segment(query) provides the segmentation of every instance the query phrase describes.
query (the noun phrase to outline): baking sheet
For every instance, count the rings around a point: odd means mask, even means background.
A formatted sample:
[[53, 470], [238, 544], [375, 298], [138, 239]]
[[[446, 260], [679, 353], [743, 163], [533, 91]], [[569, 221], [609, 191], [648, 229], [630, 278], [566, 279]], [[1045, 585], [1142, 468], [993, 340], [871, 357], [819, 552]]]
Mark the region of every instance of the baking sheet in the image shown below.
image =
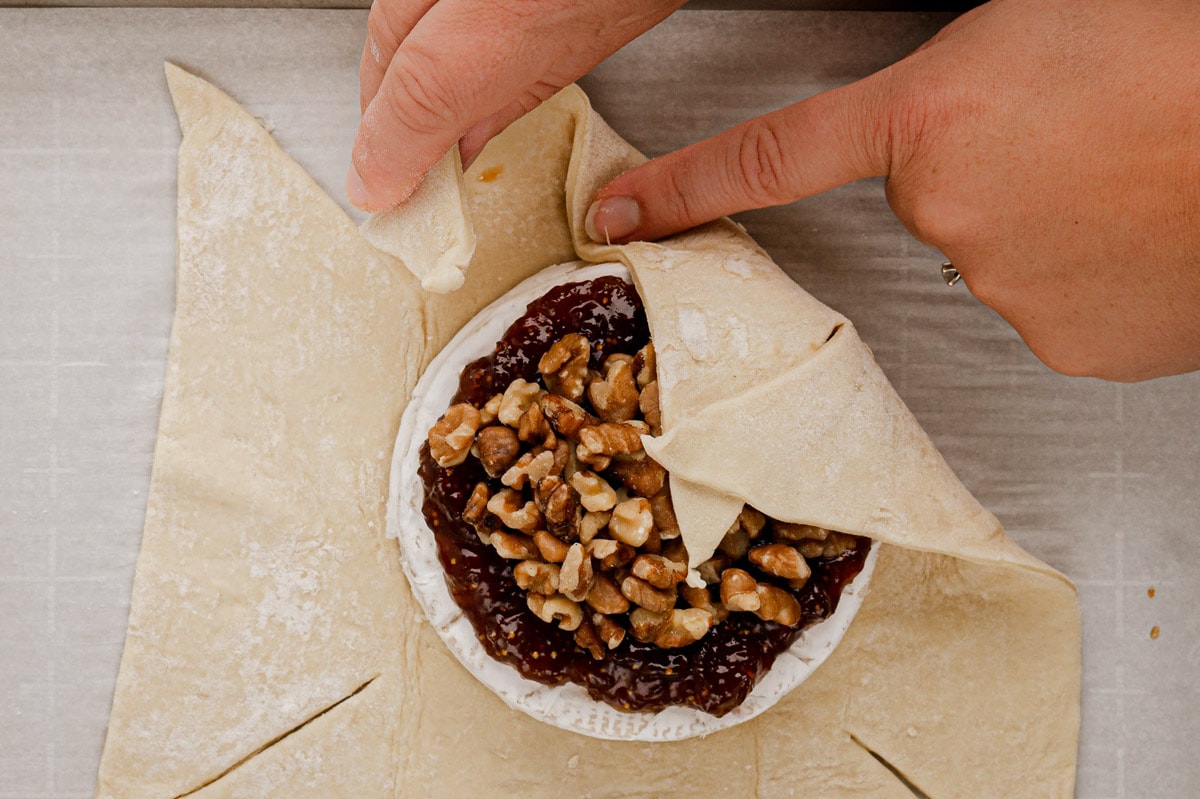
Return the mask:
[[[215, 82], [270, 125], [283, 147], [339, 200], [357, 117], [357, 65], [366, 23], [363, 11], [73, 10], [0, 10], [0, 799], [91, 796], [120, 655], [148, 483], [173, 299], [176, 126], [160, 64], [169, 58]], [[1026, 547], [1079, 583], [1084, 622], [1083, 731], [1077, 796], [1085, 799], [1193, 797], [1200, 774], [1194, 743], [1200, 736], [1200, 691], [1193, 680], [1200, 651], [1200, 379], [1200, 374], [1128, 386], [1059, 377], [1040, 365], [998, 317], [940, 279], [938, 254], [912, 240], [887, 209], [880, 181], [864, 181], [811, 200], [739, 217], [761, 244], [807, 289], [854, 320], [896, 387], [964, 481]], [[949, 18], [937, 14], [685, 11], [607, 62], [583, 83], [613, 127], [650, 155], [665, 152], [769, 109], [869, 73], [910, 51]]]

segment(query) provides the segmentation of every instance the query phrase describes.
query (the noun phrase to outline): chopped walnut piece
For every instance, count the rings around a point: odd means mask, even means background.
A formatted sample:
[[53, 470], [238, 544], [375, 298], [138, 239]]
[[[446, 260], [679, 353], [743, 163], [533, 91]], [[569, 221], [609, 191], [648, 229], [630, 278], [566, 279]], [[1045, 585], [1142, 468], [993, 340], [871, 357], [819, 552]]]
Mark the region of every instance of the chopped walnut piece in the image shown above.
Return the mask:
[[643, 389], [656, 380], [656, 357], [653, 343], [649, 342], [635, 355], [632, 366], [638, 388]]
[[589, 546], [589, 552], [599, 563], [602, 570], [607, 571], [623, 566], [631, 562], [636, 555], [636, 550], [628, 544], [610, 539], [595, 538]]
[[706, 587], [697, 587], [681, 584], [678, 589], [681, 597], [692, 607], [702, 609], [710, 613], [714, 618], [714, 623], [720, 623], [728, 616], [729, 611], [720, 604], [714, 602], [710, 590]]
[[551, 425], [558, 434], [567, 438], [576, 438], [581, 428], [585, 426], [599, 423], [598, 419], [587, 412], [579, 405], [572, 401], [556, 394], [547, 394], [540, 401], [543, 413]]
[[593, 660], [603, 660], [605, 651], [605, 646], [592, 623], [585, 618], [575, 631], [573, 637], [576, 644], [581, 648], [589, 652]]
[[725, 554], [735, 561], [745, 557], [750, 545], [750, 537], [739, 521], [735, 521], [718, 546], [719, 551]]
[[630, 632], [635, 639], [644, 643], [653, 642], [661, 629], [666, 625], [667, 618], [665, 613], [651, 611], [643, 607], [636, 607], [630, 614]]
[[791, 581], [805, 581], [811, 575], [811, 570], [801, 553], [795, 548], [786, 544], [769, 544], [749, 550], [748, 557], [749, 561], [767, 573]]
[[560, 563], [565, 559], [569, 549], [569, 545], [548, 531], [544, 530], [537, 530], [533, 536], [533, 541], [543, 559], [552, 563]]
[[520, 453], [520, 445], [517, 435], [511, 428], [501, 425], [490, 425], [479, 431], [475, 439], [479, 459], [486, 473], [493, 478], [500, 476], [516, 461]]
[[514, 560], [530, 560], [538, 557], [540, 553], [531, 538], [526, 536], [503, 531], [496, 531], [491, 534], [491, 545], [502, 558]]
[[854, 536], [834, 531], [830, 531], [825, 541], [807, 540], [800, 541], [796, 545], [801, 554], [807, 558], [829, 558], [836, 557], [853, 548], [855, 544]]
[[723, 571], [730, 565], [730, 559], [725, 555], [721, 553], [717, 553], [711, 558], [700, 564], [697, 568], [698, 574], [705, 583], [710, 585], [720, 583]]
[[644, 498], [638, 497], [622, 501], [613, 507], [609, 530], [614, 538], [633, 547], [639, 547], [646, 543], [653, 525], [653, 517], [649, 501]]
[[679, 648], [699, 641], [711, 628], [714, 622], [713, 616], [705, 610], [697, 608], [672, 609], [667, 613], [665, 623], [656, 633], [653, 643], [662, 648]]
[[670, 498], [669, 491], [665, 487], [663, 491], [650, 498], [654, 526], [658, 529], [663, 540], [670, 540], [680, 538], [680, 528]]
[[720, 595], [722, 604], [730, 611], [757, 611], [761, 604], [762, 598], [757, 591], [758, 583], [749, 573], [741, 569], [733, 568], [726, 568], [720, 577]]
[[535, 400], [521, 416], [518, 422], [518, 436], [521, 441], [534, 443], [543, 447], [548, 450], [553, 450], [557, 443], [557, 438], [539, 403]]
[[559, 581], [559, 590], [567, 598], [577, 602], [583, 601], [587, 596], [593, 585], [594, 573], [591, 557], [579, 542], [571, 545], [561, 567]]
[[811, 540], [801, 540], [794, 543], [801, 555], [807, 558], [817, 558], [822, 557], [825, 549], [825, 543], [821, 541]]
[[480, 410], [481, 424], [486, 425], [490, 425], [496, 420], [503, 397], [503, 394], [495, 394], [488, 400]]
[[581, 518], [581, 513], [578, 495], [562, 478], [556, 475], [550, 475], [539, 482], [534, 492], [535, 503], [543, 513], [548, 529], [556, 535], [565, 540], [573, 540], [578, 537]]
[[550, 474], [555, 475], [560, 475], [567, 477], [577, 469], [572, 467], [574, 460], [573, 448], [566, 440], [559, 440], [553, 449], [553, 463], [551, 469]]
[[698, 587], [689, 585], [685, 583], [678, 588], [680, 597], [691, 607], [697, 607], [707, 609], [715, 607], [710, 590], [706, 587]]
[[662, 544], [661, 538], [657, 529], [651, 525], [649, 533], [646, 540], [639, 549], [644, 553], [647, 554], [657, 555], [661, 554]]
[[652, 435], [658, 436], [662, 434], [662, 428], [659, 393], [659, 382], [655, 380], [646, 386], [642, 391], [639, 397], [639, 407], [645, 420], [649, 427]]
[[499, 519], [494, 514], [488, 513], [479, 522], [472, 525], [480, 541], [487, 545], [492, 545], [492, 536], [494, 533], [502, 530], [503, 526]]
[[590, 345], [587, 338], [577, 333], [569, 333], [554, 343], [539, 361], [538, 369], [550, 391], [572, 400], [578, 400], [583, 396], [585, 386], [584, 381], [587, 373], [590, 354]]
[[643, 497], [653, 497], [661, 492], [666, 482], [666, 471], [660, 464], [647, 457], [640, 460], [628, 461], [614, 461], [609, 469], [632, 494]]
[[611, 464], [612, 460], [612, 456], [600, 455], [591, 453], [580, 445], [575, 447], [576, 461], [594, 471], [599, 472], [607, 470]]
[[793, 595], [784, 589], [769, 584], [759, 583], [755, 589], [760, 599], [760, 604], [754, 614], [767, 621], [772, 621], [789, 626], [794, 626], [799, 623], [801, 616], [801, 607]]
[[532, 490], [532, 498], [539, 510], [545, 514], [548, 503], [560, 487], [566, 486], [566, 482], [559, 476], [552, 473], [536, 483], [530, 483]]
[[560, 629], [574, 631], [579, 627], [583, 620], [583, 612], [579, 605], [573, 601], [559, 595], [548, 598], [539, 594], [529, 594], [527, 598], [527, 605], [540, 619], [548, 623], [557, 622]]
[[537, 484], [551, 474], [554, 464], [554, 455], [552, 451], [545, 450], [535, 455], [532, 451], [520, 456], [517, 460], [501, 477], [501, 482], [510, 488], [523, 489], [528, 483]]
[[619, 586], [609, 577], [603, 573], [594, 575], [592, 586], [585, 598], [586, 603], [600, 614], [611, 615], [626, 613], [630, 607], [630, 602], [621, 592]]
[[541, 390], [537, 383], [532, 383], [519, 378], [511, 383], [504, 392], [497, 414], [498, 421], [513, 428], [518, 427], [522, 416], [538, 396]]
[[503, 489], [488, 500], [487, 509], [497, 516], [506, 527], [526, 533], [530, 533], [540, 526], [542, 518], [534, 502], [530, 501], [525, 502], [521, 493], [512, 489]]
[[480, 425], [480, 415], [478, 410], [468, 403], [459, 403], [450, 407], [442, 417], [429, 429], [428, 440], [431, 456], [438, 465], [445, 468], [459, 465], [465, 461], [474, 442], [476, 432]]
[[557, 593], [559, 585], [559, 567], [553, 564], [532, 560], [525, 560], [515, 566], [513, 571], [515, 580], [518, 586], [524, 590], [548, 596]]
[[620, 624], [607, 616], [596, 612], [592, 617], [592, 623], [598, 635], [608, 649], [615, 649], [624, 639], [626, 631]]
[[599, 532], [606, 528], [611, 518], [611, 513], [606, 511], [597, 511], [584, 514], [579, 526], [579, 539], [583, 544], [588, 544], [597, 536]]
[[[589, 386], [594, 382], [599, 381], [603, 379], [603, 374], [599, 371], [589, 368], [589, 369], [584, 379], [585, 386]], [[585, 387], [585, 397], [587, 396]]]
[[685, 545], [681, 538], [676, 537], [663, 542], [660, 554], [682, 566], [686, 570], [689, 563], [688, 553]]
[[500, 525], [498, 518], [488, 512], [487, 505], [490, 495], [487, 485], [481, 482], [475, 486], [468, 500], [463, 512], [463, 519], [474, 528], [481, 542], [488, 545], [492, 545], [492, 533], [498, 529]]
[[783, 541], [794, 541], [809, 540], [824, 541], [831, 531], [820, 527], [804, 524], [785, 522], [774, 520], [772, 524], [772, 529], [775, 539]]
[[622, 580], [620, 587], [622, 594], [633, 603], [641, 607], [657, 612], [666, 612], [676, 604], [677, 592], [674, 586], [667, 589], [657, 589], [644, 580], [631, 575]]
[[640, 554], [634, 560], [631, 567], [632, 574], [659, 589], [666, 589], [677, 584], [686, 578], [687, 570], [685, 566], [660, 555], [648, 554]]
[[579, 432], [579, 444], [576, 449], [577, 459], [599, 469], [607, 468], [614, 455], [632, 455], [644, 453], [641, 436], [645, 431], [644, 424], [636, 422], [623, 423], [603, 423], [599, 425], [582, 427]]
[[464, 508], [462, 515], [462, 519], [473, 526], [483, 519], [487, 510], [487, 503], [490, 497], [488, 488], [485, 483], [481, 482], [476, 484]]
[[616, 493], [607, 481], [594, 472], [588, 471], [578, 471], [569, 477], [569, 484], [580, 494], [580, 502], [587, 511], [607, 511], [612, 509], [616, 503], [617, 497]]
[[766, 525], [767, 520], [765, 515], [748, 505], [745, 505], [739, 515], [738, 521], [741, 526], [747, 533], [750, 539], [754, 540], [758, 538]]
[[620, 422], [633, 419], [638, 409], [639, 392], [631, 367], [631, 360], [614, 356], [606, 359], [604, 377], [588, 384], [587, 394], [598, 416], [605, 422]]

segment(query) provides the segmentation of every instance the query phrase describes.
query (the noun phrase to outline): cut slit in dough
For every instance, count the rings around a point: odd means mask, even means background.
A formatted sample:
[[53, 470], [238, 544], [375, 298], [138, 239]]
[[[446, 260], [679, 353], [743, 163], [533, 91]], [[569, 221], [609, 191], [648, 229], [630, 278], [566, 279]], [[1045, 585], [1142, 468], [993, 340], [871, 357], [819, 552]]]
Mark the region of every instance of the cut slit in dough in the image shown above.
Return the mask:
[[[750, 388], [813, 366], [837, 315], [802, 291], [736, 227], [722, 222], [661, 243], [603, 247], [587, 240], [581, 225], [592, 193], [642, 158], [599, 120], [578, 88], [566, 88], [491, 142], [467, 175], [503, 164], [502, 180], [467, 180], [467, 197], [479, 245], [463, 286], [452, 295], [431, 295], [363, 239], [355, 225], [237, 104], [206, 82], [172, 67], [168, 77], [180, 119], [178, 294], [144, 535], [134, 583], [129, 626], [99, 776], [99, 798], [225, 797], [691, 796], [720, 787], [728, 796], [912, 796], [879, 757], [930, 797], [1064, 798], [1072, 796], [1079, 726], [1080, 635], [1077, 597], [1068, 581], [1015, 546], [952, 476], [929, 446], [912, 463], [931, 479], [908, 483], [920, 496], [860, 496], [860, 505], [816, 507], [822, 518], [868, 519], [882, 545], [870, 593], [836, 653], [802, 685], [757, 719], [711, 736], [673, 743], [603, 741], [572, 735], [511, 710], [459, 666], [421, 615], [400, 569], [395, 542], [383, 536], [389, 457], [403, 409], [424, 366], [477, 311], [542, 267], [577, 259], [625, 263], [644, 299], [654, 338], [681, 342], [659, 360], [660, 380], [675, 380], [661, 410], [681, 432], [663, 436], [663, 457], [698, 490], [752, 491], [755, 481], [720, 475], [690, 454], [681, 429], [711, 423], [704, 408], [751, 409], [757, 397]], [[699, 310], [728, 325], [730, 347], [687, 349]], [[737, 307], [754, 307], [779, 333], [727, 320]], [[849, 384], [879, 367], [855, 354], [838, 372]], [[898, 448], [911, 424], [904, 415], [875, 431]], [[896, 449], [865, 447], [880, 469]], [[826, 457], [810, 498], [822, 501]], [[861, 346], [849, 325], [832, 340]]]

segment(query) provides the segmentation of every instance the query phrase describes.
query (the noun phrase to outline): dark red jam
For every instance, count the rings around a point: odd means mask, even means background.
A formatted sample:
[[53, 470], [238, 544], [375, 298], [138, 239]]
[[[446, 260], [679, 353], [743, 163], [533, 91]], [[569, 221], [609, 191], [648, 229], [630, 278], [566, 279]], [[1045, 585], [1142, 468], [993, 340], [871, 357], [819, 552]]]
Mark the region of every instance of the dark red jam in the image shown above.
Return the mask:
[[[844, 586], [860, 572], [869, 548], [869, 539], [857, 539], [857, 547], [836, 558], [808, 560], [812, 573], [804, 587], [793, 592], [802, 607], [802, 621], [796, 628], [764, 621], [749, 613], [733, 613], [695, 644], [677, 649], [665, 649], [627, 637], [600, 661], [575, 644], [572, 633], [540, 620], [527, 608], [526, 595], [514, 582], [513, 562], [500, 557], [460, 516], [475, 484], [486, 481], [493, 490], [501, 489], [500, 481], [489, 479], [476, 458], [469, 458], [459, 466], [441, 469], [430, 457], [428, 443], [421, 450], [420, 474], [425, 488], [424, 514], [435, 536], [450, 592], [472, 623], [481, 642], [492, 657], [514, 666], [523, 676], [549, 686], [570, 681], [585, 687], [591, 697], [626, 711], [656, 711], [672, 705], [691, 706], [720, 717], [740, 704], [781, 653], [793, 643], [802, 629], [833, 614]], [[618, 277], [603, 278], [556, 287], [528, 306], [525, 314], [508, 329], [493, 354], [467, 365], [452, 403], [469, 402], [479, 407], [517, 378], [538, 381], [537, 363], [555, 340], [575, 331], [589, 338], [594, 369], [612, 352], [635, 353], [650, 340], [642, 302], [631, 285]], [[737, 565], [759, 576], [748, 562]]]

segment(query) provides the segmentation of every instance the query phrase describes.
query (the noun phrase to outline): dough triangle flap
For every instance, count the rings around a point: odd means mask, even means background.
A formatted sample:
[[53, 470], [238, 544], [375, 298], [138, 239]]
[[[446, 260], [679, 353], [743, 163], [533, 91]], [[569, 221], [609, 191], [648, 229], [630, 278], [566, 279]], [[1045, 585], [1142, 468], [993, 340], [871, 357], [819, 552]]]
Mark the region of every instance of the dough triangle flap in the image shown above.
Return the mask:
[[1005, 535], [999, 522], [975, 500], [955, 476], [886, 379], [851, 324], [843, 324], [814, 355], [768, 381], [703, 407], [677, 423], [660, 438], [645, 438], [646, 450], [674, 475], [738, 499], [775, 518], [864, 535], [899, 546], [980, 561], [1008, 562], [1057, 576], [1057, 572], [1024, 552]]
[[[180, 796], [223, 781], [222, 774], [249, 773], [278, 746], [295, 746], [316, 716], [327, 722], [397, 694], [359, 689], [398, 662], [404, 625], [403, 583], [392, 542], [382, 537], [382, 487], [386, 482], [385, 450], [405, 398], [405, 376], [380, 382], [355, 364], [397, 364], [414, 372], [422, 356], [422, 313], [415, 279], [394, 273], [345, 215], [277, 145], [253, 117], [208, 83], [168, 64], [166, 71], [184, 133], [179, 159], [177, 301], [143, 538], [134, 583], [127, 634], [99, 776], [99, 796]], [[369, 712], [346, 734], [345, 751], [371, 751], [392, 762], [398, 756], [374, 744], [396, 733], [395, 712]]]

